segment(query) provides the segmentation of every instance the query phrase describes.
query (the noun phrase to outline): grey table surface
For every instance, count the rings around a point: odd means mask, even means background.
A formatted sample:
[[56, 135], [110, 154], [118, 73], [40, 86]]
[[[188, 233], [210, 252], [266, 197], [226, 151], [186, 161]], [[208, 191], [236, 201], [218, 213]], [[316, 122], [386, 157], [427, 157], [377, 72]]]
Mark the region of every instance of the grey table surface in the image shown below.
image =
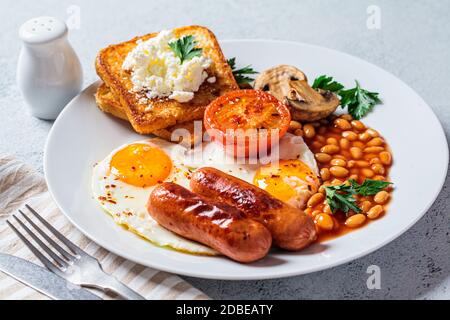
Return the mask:
[[[0, 6], [1, 31], [0, 36], [0, 153], [13, 154], [41, 172], [44, 144], [52, 122], [39, 120], [29, 116], [15, 82], [15, 71], [20, 44], [16, 33], [21, 23], [34, 16], [51, 15], [70, 21], [79, 12], [79, 28], [70, 31], [70, 40], [82, 62], [85, 86], [97, 79], [93, 66], [94, 57], [100, 48], [148, 32], [182, 25], [199, 24], [209, 26], [220, 39], [235, 38], [263, 38], [299, 41], [337, 49], [362, 58], [390, 71], [415, 89], [427, 101], [439, 118], [449, 138], [450, 130], [450, 0], [313, 0], [293, 1], [285, 0], [209, 1], [205, 0], [79, 1], [44, 1], [2, 0]], [[185, 278], [213, 298], [220, 299], [388, 299], [417, 299], [450, 299], [450, 214], [450, 181], [448, 175], [444, 188], [428, 213], [405, 234], [376, 252], [347, 264], [324, 271], [301, 276], [275, 280], [230, 282], [189, 278]], [[380, 266], [381, 289], [369, 289], [366, 282], [369, 276], [366, 269], [372, 265]], [[380, 28], [367, 28], [367, 21], [373, 8], [380, 12]]]

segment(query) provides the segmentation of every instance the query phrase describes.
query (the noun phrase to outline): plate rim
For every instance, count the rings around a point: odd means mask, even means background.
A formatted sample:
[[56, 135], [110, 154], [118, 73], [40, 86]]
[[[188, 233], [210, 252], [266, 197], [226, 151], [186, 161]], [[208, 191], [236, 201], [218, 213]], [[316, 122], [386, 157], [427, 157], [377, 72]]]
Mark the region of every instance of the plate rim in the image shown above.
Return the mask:
[[220, 40], [219, 43], [226, 43], [259, 42], [298, 45], [324, 50], [346, 56], [372, 66], [380, 71], [388, 74], [403, 84], [416, 95], [429, 110], [434, 119], [439, 125], [438, 127], [442, 141], [447, 147], [442, 155], [446, 164], [439, 184], [433, 197], [428, 202], [420, 214], [400, 231], [384, 239], [378, 244], [364, 251], [349, 257], [337, 258], [332, 262], [325, 265], [303, 269], [301, 272], [291, 271], [286, 271], [280, 274], [260, 275], [260, 274], [253, 276], [248, 274], [244, 277], [225, 274], [215, 276], [211, 275], [204, 275], [194, 272], [183, 270], [174, 270], [174, 268], [167, 267], [162, 263], [155, 261], [151, 264], [137, 257], [133, 257], [125, 252], [118, 252], [118, 250], [112, 249], [98, 237], [86, 231], [68, 214], [63, 209], [56, 197], [48, 177], [49, 173], [48, 154], [48, 150], [50, 142], [55, 134], [58, 121], [63, 114], [69, 110], [70, 105], [74, 103], [76, 99], [82, 96], [88, 91], [100, 84], [101, 80], [96, 80], [88, 85], [65, 106], [63, 110], [55, 121], [50, 130], [45, 143], [43, 161], [44, 175], [48, 190], [53, 200], [59, 209], [70, 222], [82, 233], [100, 246], [113, 253], [126, 259], [148, 267], [167, 272], [197, 278], [221, 280], [259, 280], [283, 278], [311, 273], [330, 269], [335, 267], [363, 257], [378, 250], [402, 235], [420, 220], [429, 210], [434, 203], [441, 192], [446, 180], [449, 164], [449, 151], [447, 138], [441, 122], [429, 104], [412, 88], [404, 81], [390, 72], [368, 61], [345, 52], [323, 46], [301, 42], [285, 40], [264, 39], [232, 39]]

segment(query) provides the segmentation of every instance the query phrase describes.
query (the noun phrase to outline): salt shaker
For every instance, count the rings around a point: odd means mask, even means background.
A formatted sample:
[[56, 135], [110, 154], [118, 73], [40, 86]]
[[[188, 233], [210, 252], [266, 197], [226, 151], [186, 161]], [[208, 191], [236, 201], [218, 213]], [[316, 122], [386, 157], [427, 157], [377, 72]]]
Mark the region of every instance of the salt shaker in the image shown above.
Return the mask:
[[39, 118], [51, 120], [55, 119], [69, 101], [80, 92], [82, 84], [82, 70], [79, 60], [67, 39], [68, 30], [65, 22], [53, 17], [44, 16], [31, 19], [20, 26], [19, 35], [23, 43], [18, 62], [17, 73], [17, 79], [19, 87], [32, 115]]

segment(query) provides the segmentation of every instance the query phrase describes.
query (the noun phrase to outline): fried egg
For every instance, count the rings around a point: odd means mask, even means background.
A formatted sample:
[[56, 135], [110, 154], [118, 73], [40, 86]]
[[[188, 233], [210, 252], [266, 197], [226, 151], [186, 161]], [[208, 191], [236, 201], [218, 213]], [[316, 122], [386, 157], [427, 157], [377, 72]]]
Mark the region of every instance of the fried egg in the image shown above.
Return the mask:
[[180, 154], [178, 150], [181, 146], [156, 138], [150, 140], [136, 142], [122, 146], [113, 151], [103, 160], [94, 167], [92, 178], [92, 189], [93, 195], [103, 209], [111, 215], [116, 223], [123, 226], [142, 237], [159, 246], [168, 247], [181, 251], [195, 254], [214, 255], [216, 251], [208, 247], [181, 237], [162, 227], [148, 214], [146, 206], [151, 192], [158, 184], [164, 181], [171, 181], [188, 188], [189, 182], [188, 178], [189, 170], [179, 162]]
[[257, 186], [267, 191], [275, 197], [299, 209], [303, 209], [311, 195], [317, 192], [320, 185], [319, 174], [317, 164], [315, 160], [314, 155], [304, 142], [301, 137], [287, 134], [280, 141], [279, 149], [280, 161], [273, 161], [265, 165], [259, 167], [253, 177], [253, 183]]
[[299, 208], [303, 208], [307, 200], [319, 188], [318, 169], [313, 154], [301, 138], [287, 133], [271, 154], [253, 161], [240, 161], [231, 157], [216, 142], [205, 142], [190, 151], [181, 145], [168, 142], [158, 138], [126, 144], [114, 150], [103, 160], [94, 167], [92, 178], [92, 189], [93, 195], [103, 209], [111, 215], [116, 223], [124, 226], [132, 232], [148, 240], [156, 245], [194, 254], [215, 255], [216, 251], [206, 246], [179, 236], [159, 225], [147, 211], [146, 205], [151, 192], [159, 183], [168, 181], [177, 183], [189, 189], [189, 176], [197, 168], [208, 166], [213, 167], [262, 188], [277, 198]]

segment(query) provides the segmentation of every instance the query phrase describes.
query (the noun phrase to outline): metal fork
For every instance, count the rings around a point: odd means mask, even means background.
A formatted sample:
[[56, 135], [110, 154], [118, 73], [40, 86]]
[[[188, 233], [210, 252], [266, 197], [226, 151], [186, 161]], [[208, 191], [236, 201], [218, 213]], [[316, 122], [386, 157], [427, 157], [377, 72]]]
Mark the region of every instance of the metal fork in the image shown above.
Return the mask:
[[22, 216], [32, 227], [36, 231], [45, 239], [48, 245], [43, 242], [16, 214], [12, 216], [17, 222], [38, 245], [53, 261], [49, 259], [18, 230], [9, 220], [6, 221], [11, 228], [39, 260], [51, 271], [72, 283], [84, 287], [100, 289], [105, 292], [112, 292], [126, 299], [133, 300], [142, 300], [146, 299], [119, 281], [113, 276], [105, 272], [97, 259], [88, 254], [65, 237], [43, 218], [32, 208], [26, 204], [25, 207], [45, 226], [47, 230], [63, 243], [69, 250], [66, 250], [57, 243], [44, 231], [39, 227], [22, 211], [18, 210]]

